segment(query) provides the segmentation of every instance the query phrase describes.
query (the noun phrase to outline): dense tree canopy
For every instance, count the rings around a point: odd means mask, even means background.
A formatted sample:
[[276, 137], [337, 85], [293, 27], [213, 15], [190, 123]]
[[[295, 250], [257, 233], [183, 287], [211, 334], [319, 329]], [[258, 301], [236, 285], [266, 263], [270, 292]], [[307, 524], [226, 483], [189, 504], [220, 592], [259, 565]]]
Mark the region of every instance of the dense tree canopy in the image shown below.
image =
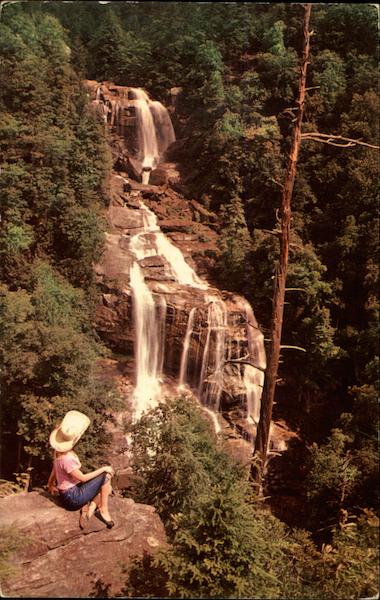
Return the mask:
[[[107, 174], [111, 164], [102, 128], [87, 111], [85, 97], [80, 88], [78, 77], [70, 63], [70, 51], [63, 29], [55, 17], [21, 7], [6, 7], [0, 23], [0, 164], [1, 205], [0, 272], [1, 281], [0, 304], [0, 378], [2, 406], [7, 422], [2, 433], [1, 446], [8, 449], [0, 466], [2, 477], [27, 466], [27, 455], [45, 459], [47, 450], [46, 439], [49, 431], [68, 409], [80, 406], [94, 418], [93, 427], [99, 429], [113, 395], [94, 390], [93, 375], [96, 358], [104, 351], [96, 340], [92, 325], [93, 263], [99, 258], [103, 243], [101, 209], [106, 197]], [[11, 452], [16, 433], [19, 441], [19, 453]], [[91, 457], [91, 448], [84, 451]]]

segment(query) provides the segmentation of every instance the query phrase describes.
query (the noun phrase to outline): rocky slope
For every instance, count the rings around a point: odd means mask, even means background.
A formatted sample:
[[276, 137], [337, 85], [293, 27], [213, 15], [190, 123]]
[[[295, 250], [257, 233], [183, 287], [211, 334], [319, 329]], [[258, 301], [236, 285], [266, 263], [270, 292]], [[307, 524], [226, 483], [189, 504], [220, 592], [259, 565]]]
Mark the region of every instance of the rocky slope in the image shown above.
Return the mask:
[[[162, 374], [190, 387], [206, 405], [241, 421], [245, 436], [253, 437], [258, 417], [260, 389], [265, 358], [262, 335], [252, 311], [245, 299], [216, 288], [213, 281], [213, 266], [217, 252], [218, 228], [217, 217], [193, 199], [186, 196], [176, 163], [161, 162], [149, 174], [149, 184], [142, 183], [141, 179], [147, 180], [135, 146], [139, 137], [138, 112], [133, 98], [136, 91], [111, 84], [87, 81], [86, 85], [92, 109], [103, 118], [113, 153], [114, 170], [111, 180], [111, 201], [105, 216], [108, 223], [104, 256], [95, 269], [103, 294], [102, 303], [97, 310], [97, 330], [114, 352], [133, 356], [136, 340], [131, 269], [136, 263], [156, 306], [159, 353]], [[171, 261], [173, 247], [181, 252], [185, 261], [181, 269], [193, 268], [197, 275], [197, 283], [193, 285], [179, 276]], [[173, 244], [168, 256], [160, 245], [160, 241]], [[183, 374], [184, 342], [188, 335], [188, 343], [185, 370]], [[158, 228], [167, 238], [158, 240], [156, 232]], [[136, 247], [140, 250], [143, 243], [144, 247], [140, 257], [136, 255]], [[257, 365], [258, 369], [247, 367], [247, 363]], [[147, 230], [147, 218], [151, 227]], [[152, 227], [152, 218], [157, 220]], [[246, 364], [236, 364], [240, 360]]]
[[146, 553], [151, 554], [167, 544], [163, 525], [153, 507], [135, 503], [130, 498], [110, 497], [110, 509], [116, 525], [110, 530], [94, 516], [85, 530], [79, 529], [79, 512], [69, 512], [60, 507], [53, 497], [37, 492], [9, 496], [0, 500], [1, 525], [21, 535], [25, 545], [9, 558], [16, 572], [7, 580], [2, 582], [2, 593], [7, 597], [50, 597], [67, 598], [90, 597], [105, 589], [110, 597], [119, 593], [123, 588], [124, 581], [123, 570], [128, 567], [133, 556], [141, 557]]
[[[179, 285], [174, 280], [163, 257], [153, 256], [139, 261], [146, 282], [156, 298], [162, 297], [166, 305], [164, 348], [165, 395], [179, 394], [175, 386], [179, 381], [182, 353], [191, 311], [195, 311], [193, 334], [190, 339], [188, 362], [194, 369], [188, 373], [188, 382], [194, 391], [199, 392], [199, 361], [207, 341], [208, 315], [208, 294], [214, 295], [223, 302], [227, 311], [225, 344], [230, 362], [224, 361], [218, 373], [218, 380], [222, 387], [219, 404], [220, 414], [219, 421], [226, 446], [235, 457], [245, 464], [249, 461], [255, 425], [246, 421], [247, 407], [246, 385], [243, 367], [232, 361], [239, 359], [259, 363], [258, 356], [252, 354], [252, 337], [262, 336], [252, 312], [248, 318], [245, 300], [235, 295], [216, 289], [213, 279], [213, 267], [216, 255], [219, 226], [217, 216], [191, 197], [182, 182], [176, 163], [161, 162], [151, 173], [148, 185], [141, 183], [141, 164], [136, 158], [136, 120], [128, 99], [128, 89], [105, 83], [100, 88], [97, 81], [85, 81], [92, 109], [103, 117], [112, 150], [114, 167], [111, 179], [111, 200], [105, 216], [108, 224], [105, 249], [102, 261], [94, 267], [103, 293], [101, 303], [97, 309], [97, 330], [120, 360], [118, 381], [123, 380], [121, 391], [128, 405], [135, 381], [134, 348], [135, 337], [130, 279], [130, 269], [135, 259], [130, 247], [131, 238], [143, 228], [142, 203], [156, 215], [158, 227], [182, 253], [186, 261], [209, 286], [208, 290]], [[288, 435], [282, 426], [274, 423], [271, 432], [271, 450], [282, 453], [287, 447]], [[180, 139], [170, 147], [170, 156], [175, 157], [175, 146], [182, 144]], [[124, 443], [124, 438], [116, 443], [113, 454], [116, 460], [118, 443]], [[210, 335], [210, 346], [215, 343]], [[121, 436], [115, 432], [117, 439]]]

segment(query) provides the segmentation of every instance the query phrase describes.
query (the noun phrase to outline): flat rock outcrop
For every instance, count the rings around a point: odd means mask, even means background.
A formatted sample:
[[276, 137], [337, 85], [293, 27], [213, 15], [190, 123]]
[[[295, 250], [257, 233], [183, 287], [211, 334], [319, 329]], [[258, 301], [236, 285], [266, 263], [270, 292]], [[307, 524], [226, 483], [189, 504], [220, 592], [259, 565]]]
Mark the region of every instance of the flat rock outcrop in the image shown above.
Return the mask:
[[133, 556], [142, 557], [144, 553], [151, 554], [167, 544], [163, 525], [153, 506], [137, 504], [133, 500], [116, 496], [110, 498], [110, 510], [116, 525], [110, 530], [94, 516], [85, 530], [79, 529], [79, 511], [71, 512], [64, 510], [50, 495], [40, 492], [31, 492], [10, 496], [0, 499], [0, 525], [20, 532], [26, 544], [9, 558], [16, 571], [9, 579], [2, 583], [2, 593], [7, 597], [49, 597], [68, 598], [91, 597], [96, 587], [107, 588], [110, 596], [120, 593], [126, 580], [123, 571]]

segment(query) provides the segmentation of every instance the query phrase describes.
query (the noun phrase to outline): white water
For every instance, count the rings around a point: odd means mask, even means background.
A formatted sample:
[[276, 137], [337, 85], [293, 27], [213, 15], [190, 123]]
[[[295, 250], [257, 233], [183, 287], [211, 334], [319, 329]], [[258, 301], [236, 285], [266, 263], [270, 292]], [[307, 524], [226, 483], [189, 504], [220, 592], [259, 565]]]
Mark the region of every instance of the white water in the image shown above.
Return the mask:
[[157, 405], [160, 389], [158, 378], [159, 330], [155, 304], [152, 294], [146, 284], [141, 269], [136, 261], [132, 266], [130, 272], [130, 283], [132, 291], [135, 333], [136, 384], [133, 397], [134, 403], [133, 411], [135, 419], [139, 419], [143, 412]]
[[144, 412], [157, 405], [160, 394], [160, 378], [162, 374], [164, 362], [166, 303], [164, 296], [157, 295], [157, 301], [145, 282], [143, 273], [138, 263], [145, 258], [156, 256], [162, 256], [167, 262], [167, 267], [178, 284], [206, 289], [208, 285], [197, 277], [194, 271], [186, 262], [181, 252], [167, 239], [158, 226], [156, 215], [141, 202], [140, 207], [143, 218], [143, 229], [130, 239], [130, 249], [136, 259], [130, 270], [130, 282], [133, 300], [134, 321], [136, 330], [135, 341], [136, 376], [136, 385], [134, 393], [134, 418], [138, 420]]
[[145, 91], [139, 88], [133, 88], [131, 91], [134, 97], [132, 101], [134, 106], [136, 107], [136, 113], [138, 125], [138, 135], [140, 156], [139, 157], [142, 163], [142, 167], [145, 167], [153, 169], [158, 163], [160, 154], [159, 152], [155, 126], [152, 113], [150, 109], [150, 101], [148, 96]]
[[140, 248], [144, 247], [146, 250], [139, 250], [146, 253], [141, 258], [152, 256], [160, 256], [166, 259], [171, 274], [178, 284], [191, 286], [206, 290], [208, 288], [208, 284], [200, 279], [191, 267], [187, 264], [181, 251], [175, 246], [170, 241], [162, 232], [158, 225], [156, 215], [141, 202], [140, 204], [143, 215], [144, 229], [144, 235], [149, 234], [150, 244], [143, 240], [139, 239]]
[[138, 124], [139, 158], [142, 164], [142, 182], [148, 185], [151, 170], [156, 168], [169, 145], [175, 141], [175, 133], [167, 110], [159, 101], [151, 101], [147, 93], [140, 88], [132, 88], [131, 91], [134, 99], [130, 102], [135, 106]]
[[[164, 352], [165, 344], [166, 304], [165, 295], [152, 293], [144, 279], [143, 271], [139, 262], [145, 258], [157, 256], [165, 258], [167, 275], [181, 285], [206, 290], [210, 289], [208, 284], [200, 279], [186, 262], [181, 252], [160, 230], [156, 215], [142, 203], [143, 229], [130, 239], [130, 248], [136, 259], [130, 270], [130, 283], [132, 291], [135, 332], [136, 386], [134, 392], [134, 419], [138, 419], [146, 411], [157, 404], [160, 397], [160, 386], [165, 358]], [[206, 338], [203, 348], [197, 343], [196, 358], [192, 357], [191, 366], [196, 368], [196, 381], [192, 381], [198, 389], [198, 395], [205, 409], [212, 417], [216, 432], [221, 431], [217, 416], [223, 384], [222, 378], [225, 358], [230, 358], [231, 344], [226, 340], [227, 322], [227, 309], [225, 303], [218, 297], [210, 292], [205, 301], [209, 303], [208, 309]], [[121, 129], [120, 112], [127, 106], [135, 105], [138, 123], [139, 145], [139, 157], [143, 166], [142, 182], [148, 184], [151, 170], [157, 166], [167, 148], [176, 139], [167, 110], [158, 102], [151, 101], [145, 91], [135, 87], [132, 91], [134, 97], [131, 101], [124, 96], [109, 102], [110, 124]], [[243, 376], [247, 399], [247, 420], [258, 423], [264, 373], [253, 366], [244, 365]], [[263, 369], [266, 365], [263, 336], [259, 330], [251, 306], [247, 303], [243, 306], [248, 324], [246, 330], [249, 360]], [[179, 376], [180, 387], [189, 384], [191, 341], [194, 330], [196, 308], [190, 310], [182, 352]], [[242, 344], [237, 340], [239, 359]], [[100, 90], [95, 97], [100, 103]]]
[[141, 174], [143, 184], [148, 184], [151, 172], [161, 161], [167, 149], [176, 139], [174, 129], [167, 109], [158, 101], [152, 101], [144, 90], [140, 88], [130, 88], [128, 96], [123, 90], [116, 98], [108, 98], [105, 103], [101, 97], [104, 89], [100, 84], [96, 90], [95, 102], [102, 106], [102, 112], [105, 123], [109, 119], [110, 126], [115, 127], [119, 135], [126, 135], [121, 117], [124, 109], [128, 111], [129, 106], [135, 107], [137, 123], [138, 149], [138, 158], [142, 166]]
[[161, 156], [165, 151], [175, 140], [175, 132], [167, 109], [158, 101], [150, 101], [150, 108], [153, 118], [155, 126], [157, 139], [158, 148]]
[[[249, 365], [245, 365], [243, 378], [247, 393], [247, 420], [253, 421], [257, 426], [260, 416], [260, 405], [263, 385], [264, 383], [264, 372]], [[266, 369], [266, 359], [264, 345], [264, 337], [259, 329], [250, 304], [246, 302], [245, 308], [247, 324], [246, 330], [250, 360], [256, 365], [262, 369]]]
[[225, 342], [227, 323], [227, 311], [224, 302], [218, 299], [213, 298], [209, 298], [208, 319], [208, 327], [206, 341], [204, 348], [203, 356], [198, 389], [198, 394], [203, 404], [210, 406], [215, 411], [219, 411], [219, 402], [222, 389], [222, 372], [224, 364], [225, 354]]
[[214, 426], [214, 430], [217, 435], [221, 432], [221, 427], [218, 418], [217, 414], [215, 411], [211, 410], [205, 406], [202, 406], [203, 410], [210, 416]]
[[159, 325], [158, 336], [158, 342], [157, 340], [159, 351], [158, 356], [157, 373], [161, 381], [162, 380], [165, 355], [165, 348], [166, 326], [165, 328], [166, 321], [167, 305], [165, 297], [161, 295], [157, 295], [157, 317]]
[[189, 349], [191, 338], [193, 332], [194, 320], [196, 309], [195, 307], [190, 310], [189, 317], [184, 342], [182, 354], [181, 359], [180, 370], [179, 383], [180, 387], [186, 383], [188, 360]]

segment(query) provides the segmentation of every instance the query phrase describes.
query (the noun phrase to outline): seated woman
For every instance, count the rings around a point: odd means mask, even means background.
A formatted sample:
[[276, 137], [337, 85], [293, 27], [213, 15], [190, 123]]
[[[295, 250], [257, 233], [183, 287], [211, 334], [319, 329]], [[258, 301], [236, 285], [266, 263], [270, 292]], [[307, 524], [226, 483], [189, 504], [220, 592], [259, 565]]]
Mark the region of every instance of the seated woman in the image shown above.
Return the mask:
[[55, 451], [53, 467], [48, 482], [48, 489], [50, 493], [58, 493], [62, 504], [68, 510], [73, 511], [81, 509], [80, 526], [82, 530], [93, 514], [111, 529], [114, 525], [108, 509], [108, 498], [112, 490], [111, 481], [114, 472], [111, 466], [104, 466], [85, 474], [81, 470], [80, 460], [73, 450], [74, 447], [90, 424], [90, 419], [85, 415], [73, 409], [66, 414], [61, 424], [52, 431], [49, 440], [50, 444]]

